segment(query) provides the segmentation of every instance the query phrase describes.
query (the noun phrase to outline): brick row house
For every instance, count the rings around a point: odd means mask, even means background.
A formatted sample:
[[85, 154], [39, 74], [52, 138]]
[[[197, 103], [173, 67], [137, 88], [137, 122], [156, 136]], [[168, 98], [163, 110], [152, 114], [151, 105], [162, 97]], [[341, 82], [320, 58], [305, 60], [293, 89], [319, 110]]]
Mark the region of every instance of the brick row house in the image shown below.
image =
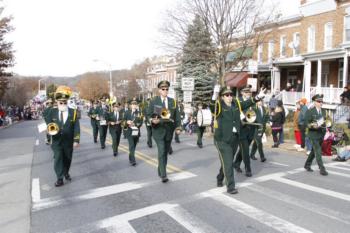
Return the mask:
[[[328, 104], [330, 109], [340, 103], [339, 95], [343, 92], [343, 88], [349, 84], [350, 24], [350, 0], [300, 0], [299, 14], [283, 18], [267, 24], [255, 30], [260, 30], [264, 35], [264, 39], [258, 44], [251, 57], [251, 61], [257, 64], [257, 73], [253, 76], [258, 78], [258, 83], [268, 86], [272, 94], [275, 94], [282, 98], [285, 104], [293, 106], [297, 100], [303, 96], [310, 100], [313, 95], [317, 93], [325, 94], [324, 100]], [[302, 81], [302, 88], [300, 92], [292, 91], [285, 91], [288, 82], [292, 87], [297, 85], [297, 80]], [[225, 82], [237, 83], [241, 80], [232, 81], [229, 74]], [[287, 1], [282, 4], [288, 4]]]

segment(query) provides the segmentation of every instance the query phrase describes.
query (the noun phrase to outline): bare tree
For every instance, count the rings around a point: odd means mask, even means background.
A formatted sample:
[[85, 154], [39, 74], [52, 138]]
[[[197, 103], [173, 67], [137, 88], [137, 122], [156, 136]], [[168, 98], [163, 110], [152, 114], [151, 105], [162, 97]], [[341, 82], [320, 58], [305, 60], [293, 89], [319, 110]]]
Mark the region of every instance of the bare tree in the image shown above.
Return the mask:
[[91, 100], [98, 99], [102, 98], [104, 93], [108, 93], [109, 89], [108, 82], [104, 74], [94, 73], [87, 73], [83, 75], [83, 76], [79, 81], [76, 86], [76, 87], [80, 94], [80, 97], [84, 99]]
[[[184, 49], [184, 45], [187, 37], [187, 30], [188, 26], [197, 14], [205, 24], [211, 36], [212, 41], [217, 49], [215, 56], [217, 61], [216, 66], [216, 71], [222, 85], [224, 84], [223, 74], [230, 68], [242, 63], [242, 59], [245, 59], [245, 50], [248, 49], [254, 51], [259, 43], [263, 42], [266, 35], [263, 30], [256, 30], [271, 21], [275, 11], [275, 6], [270, 5], [268, 12], [266, 7], [265, 0], [183, 0], [181, 5], [177, 6], [173, 9], [168, 10], [166, 14], [166, 21], [161, 30], [165, 38], [161, 39], [163, 47], [173, 52], [178, 52]], [[235, 61], [229, 64], [225, 62], [228, 53], [239, 48]]]

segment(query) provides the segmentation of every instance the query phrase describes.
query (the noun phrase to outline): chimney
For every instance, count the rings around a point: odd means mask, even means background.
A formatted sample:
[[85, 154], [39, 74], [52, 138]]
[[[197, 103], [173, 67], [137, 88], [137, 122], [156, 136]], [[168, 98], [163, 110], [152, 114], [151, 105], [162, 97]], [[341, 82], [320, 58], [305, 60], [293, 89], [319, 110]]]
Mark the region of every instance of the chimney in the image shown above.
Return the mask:
[[307, 2], [307, 0], [300, 0], [300, 5], [306, 4]]

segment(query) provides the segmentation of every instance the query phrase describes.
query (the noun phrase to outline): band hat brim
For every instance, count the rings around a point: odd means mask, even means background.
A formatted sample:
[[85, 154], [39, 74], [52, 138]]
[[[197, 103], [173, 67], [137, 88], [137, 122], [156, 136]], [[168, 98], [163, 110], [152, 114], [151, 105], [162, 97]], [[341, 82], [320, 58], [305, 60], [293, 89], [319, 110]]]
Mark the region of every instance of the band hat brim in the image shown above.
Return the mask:
[[222, 96], [228, 93], [232, 93], [231, 94], [233, 93], [232, 90], [228, 89], [224, 89], [226, 90], [222, 91], [220, 95]]

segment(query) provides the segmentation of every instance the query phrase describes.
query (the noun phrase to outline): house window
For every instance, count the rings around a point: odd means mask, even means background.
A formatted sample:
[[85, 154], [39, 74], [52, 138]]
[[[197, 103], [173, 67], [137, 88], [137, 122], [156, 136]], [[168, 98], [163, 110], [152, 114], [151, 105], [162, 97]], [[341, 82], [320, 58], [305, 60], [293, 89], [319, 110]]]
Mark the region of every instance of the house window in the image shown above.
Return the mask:
[[263, 59], [263, 44], [262, 43], [258, 45], [258, 52], [257, 57], [258, 63], [262, 63]]
[[281, 36], [280, 39], [280, 57], [285, 57], [286, 55], [286, 36]]
[[268, 52], [268, 61], [271, 63], [274, 56], [274, 41], [272, 40], [269, 41]]
[[293, 36], [293, 56], [297, 56], [300, 55], [300, 33], [296, 32], [298, 33], [294, 33]]
[[308, 52], [314, 52], [315, 50], [315, 26], [313, 25], [308, 28]]
[[327, 23], [325, 24], [324, 37], [324, 49], [331, 49], [332, 47], [333, 28], [333, 27], [332, 23]]
[[350, 14], [349, 16], [345, 16], [345, 41], [348, 42], [350, 41]]

